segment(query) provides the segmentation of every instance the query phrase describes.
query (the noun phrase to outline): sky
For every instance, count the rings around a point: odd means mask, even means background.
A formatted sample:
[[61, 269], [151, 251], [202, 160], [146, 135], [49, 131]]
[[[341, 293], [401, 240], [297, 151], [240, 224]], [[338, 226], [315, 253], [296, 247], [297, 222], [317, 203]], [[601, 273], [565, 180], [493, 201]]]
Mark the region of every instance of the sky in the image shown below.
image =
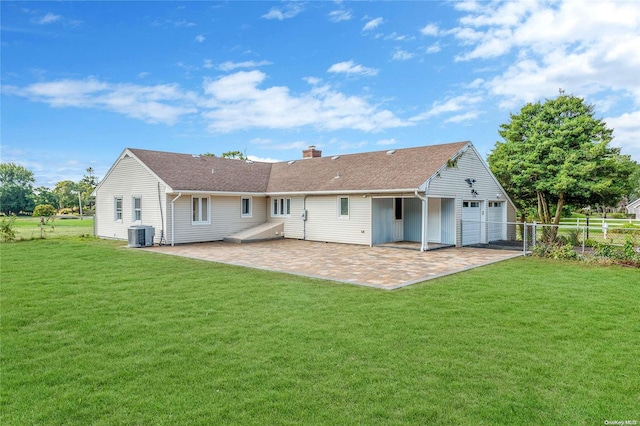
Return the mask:
[[196, 154], [240, 151], [256, 161], [282, 161], [300, 158], [302, 150], [314, 144], [325, 156], [402, 148], [470, 140], [485, 158], [500, 139], [499, 127], [526, 104], [556, 97], [560, 90], [585, 99], [614, 132], [613, 145], [640, 162], [640, 1], [573, 1], [555, 2], [531, 0], [514, 2], [492, 1], [287, 1], [177, 2], [169, 1], [41, 2], [1, 1], [1, 72], [0, 153], [2, 162], [18, 163], [35, 173], [36, 186], [54, 187], [61, 180], [79, 181], [90, 166], [101, 179], [126, 147]]

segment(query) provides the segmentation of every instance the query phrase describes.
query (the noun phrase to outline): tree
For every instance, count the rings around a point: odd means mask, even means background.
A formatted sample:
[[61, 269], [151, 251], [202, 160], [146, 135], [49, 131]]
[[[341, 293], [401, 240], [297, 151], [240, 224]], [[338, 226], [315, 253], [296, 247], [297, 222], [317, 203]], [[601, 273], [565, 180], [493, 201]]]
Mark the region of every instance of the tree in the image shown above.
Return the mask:
[[36, 206], [41, 205], [49, 204], [53, 206], [58, 206], [58, 196], [48, 188], [43, 186], [41, 186], [34, 189], [34, 203]]
[[221, 154], [222, 158], [229, 158], [233, 159], [246, 160], [246, 156], [241, 152], [236, 150], [237, 151], [228, 151]]
[[12, 212], [17, 213], [24, 211], [31, 211], [33, 208], [33, 184], [35, 181], [34, 174], [24, 167], [13, 163], [2, 163], [0, 166], [0, 207], [1, 211], [8, 215]]
[[603, 120], [594, 118], [594, 105], [587, 105], [582, 98], [566, 95], [562, 90], [557, 98], [525, 105], [518, 114], [511, 114], [509, 123], [501, 124], [499, 133], [505, 142], [497, 142], [488, 159], [491, 170], [521, 209], [536, 206], [539, 220], [543, 223], [559, 224], [563, 207], [569, 205], [582, 207], [599, 204], [615, 205], [625, 195], [631, 191], [630, 176], [636, 164], [627, 156], [621, 155], [619, 148], [609, 147], [613, 132]]
[[53, 190], [54, 194], [56, 194], [58, 198], [58, 209], [66, 208], [70, 208], [75, 207], [79, 205], [77, 193], [79, 189], [79, 185], [74, 182], [70, 180], [67, 180], [58, 182]]
[[78, 188], [81, 192], [83, 206], [85, 206], [89, 209], [93, 207], [94, 201], [91, 195], [97, 186], [99, 182], [98, 178], [94, 175], [94, 170], [91, 166], [86, 169], [87, 174], [85, 174], [78, 184]]

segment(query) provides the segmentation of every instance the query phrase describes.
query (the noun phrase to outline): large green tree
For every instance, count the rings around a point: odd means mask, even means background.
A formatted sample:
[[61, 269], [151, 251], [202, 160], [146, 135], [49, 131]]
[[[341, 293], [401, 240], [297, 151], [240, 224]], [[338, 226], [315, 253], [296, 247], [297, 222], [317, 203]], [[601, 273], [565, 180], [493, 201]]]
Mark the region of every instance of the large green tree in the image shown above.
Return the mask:
[[539, 219], [542, 223], [559, 223], [563, 207], [567, 205], [582, 207], [592, 205], [616, 205], [632, 188], [630, 176], [636, 166], [629, 156], [621, 155], [619, 148], [610, 147], [613, 130], [608, 128], [603, 120], [594, 117], [594, 107], [585, 103], [583, 99], [561, 92], [558, 97], [541, 102], [526, 104], [518, 114], [512, 114], [508, 123], [501, 125], [499, 133], [504, 140], [498, 142], [488, 158], [490, 168], [521, 209], [536, 206]]
[[77, 191], [81, 190], [80, 185], [70, 180], [65, 180], [57, 183], [54, 189], [53, 188], [53, 192], [58, 198], [58, 209], [67, 208], [79, 207], [79, 202], [78, 198]]
[[22, 211], [30, 211], [34, 208], [33, 199], [33, 185], [35, 181], [34, 173], [22, 166], [12, 163], [0, 163], [0, 210], [7, 215], [11, 213], [18, 213]]

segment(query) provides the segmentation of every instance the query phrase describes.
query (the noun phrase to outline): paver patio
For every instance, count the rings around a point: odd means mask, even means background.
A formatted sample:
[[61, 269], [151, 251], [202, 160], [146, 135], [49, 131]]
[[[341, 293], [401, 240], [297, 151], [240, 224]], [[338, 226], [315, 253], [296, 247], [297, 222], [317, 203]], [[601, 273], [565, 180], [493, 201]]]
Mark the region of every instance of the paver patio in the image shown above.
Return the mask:
[[393, 289], [508, 259], [521, 256], [521, 252], [474, 248], [448, 248], [424, 252], [390, 247], [374, 247], [284, 239], [244, 244], [238, 244], [222, 242], [200, 243], [171, 246], [155, 246], [144, 249], [155, 252], [293, 274], [385, 289]]

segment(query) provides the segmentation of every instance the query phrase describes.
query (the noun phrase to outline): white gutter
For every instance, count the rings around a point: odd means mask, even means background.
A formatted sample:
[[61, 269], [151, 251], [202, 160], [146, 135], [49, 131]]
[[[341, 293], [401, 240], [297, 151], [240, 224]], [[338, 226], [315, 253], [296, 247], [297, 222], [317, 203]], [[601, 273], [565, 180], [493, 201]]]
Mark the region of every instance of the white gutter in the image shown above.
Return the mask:
[[422, 224], [421, 247], [420, 251], [422, 252], [428, 249], [427, 232], [427, 225], [428, 211], [427, 198], [420, 195], [416, 189], [414, 193], [417, 198], [419, 198], [422, 202]]
[[416, 189], [414, 186], [413, 188], [397, 189], [378, 189], [356, 190], [351, 190], [347, 189], [343, 190], [314, 191], [305, 191], [283, 192], [268, 192], [263, 195], [270, 196], [281, 196], [290, 195], [288, 196], [301, 195], [311, 196], [320, 195], [331, 195], [354, 194], [364, 194], [373, 196], [377, 194], [388, 194], [409, 193], [413, 193]]
[[175, 217], [174, 210], [175, 212], [174, 206], [174, 202], [178, 200], [182, 195], [182, 192], [179, 192], [177, 196], [171, 201], [171, 246], [174, 246], [175, 234]]

